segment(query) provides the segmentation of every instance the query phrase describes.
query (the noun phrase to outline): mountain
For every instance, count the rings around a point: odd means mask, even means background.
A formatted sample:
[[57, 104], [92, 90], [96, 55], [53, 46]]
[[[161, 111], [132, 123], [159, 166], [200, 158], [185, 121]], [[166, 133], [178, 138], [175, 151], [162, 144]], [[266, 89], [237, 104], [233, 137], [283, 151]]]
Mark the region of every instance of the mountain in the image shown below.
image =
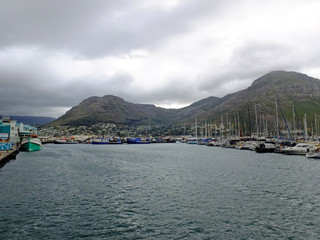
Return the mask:
[[18, 122], [22, 122], [23, 124], [30, 125], [44, 125], [50, 123], [56, 119], [54, 118], [49, 117], [31, 116], [10, 116], [11, 121], [12, 120], [16, 120]]
[[210, 116], [211, 117], [224, 114], [236, 115], [238, 111], [245, 117], [249, 114], [248, 111], [253, 113], [255, 105], [259, 112], [268, 115], [275, 115], [275, 101], [278, 100], [279, 109], [283, 111], [284, 115], [288, 117], [292, 116], [292, 107], [295, 107], [297, 113], [301, 115], [306, 113], [310, 116], [320, 110], [320, 83], [319, 79], [313, 78], [301, 73], [280, 71], [275, 71], [261, 77], [253, 82], [251, 86], [244, 90], [228, 95], [222, 99], [221, 104], [207, 112], [202, 118]]
[[166, 124], [169, 119], [167, 118], [173, 110], [158, 107], [148, 104], [136, 104], [127, 102], [122, 98], [110, 95], [107, 95], [102, 97], [91, 97], [85, 100], [77, 106], [76, 106], [71, 109], [64, 115], [52, 123], [51, 125], [69, 125], [73, 126], [86, 125], [91, 125], [96, 123], [105, 122], [128, 125], [145, 124]]
[[121, 98], [109, 95], [102, 97], [91, 97], [74, 107], [61, 117], [50, 124], [52, 125], [71, 125], [75, 126], [84, 125], [90, 125], [101, 122], [108, 122], [127, 125], [140, 124], [175, 125], [192, 124], [197, 117], [199, 121], [220, 120], [221, 117], [232, 119], [238, 115], [242, 121], [253, 121], [256, 108], [259, 116], [264, 115], [266, 119], [274, 120], [275, 110], [275, 101], [278, 101], [279, 108], [287, 118], [292, 116], [292, 106], [294, 105], [298, 115], [302, 116], [306, 112], [310, 117], [320, 110], [320, 83], [319, 79], [313, 78], [301, 73], [280, 71], [274, 71], [263, 76], [254, 81], [251, 86], [246, 89], [228, 95], [222, 98], [214, 97], [208, 97], [183, 108], [177, 109], [166, 109], [147, 104], [136, 104], [127, 102]]
[[102, 97], [90, 97], [71, 109], [64, 115], [52, 123], [51, 125], [71, 125], [75, 126], [84, 125], [91, 125], [100, 122], [107, 122], [127, 125], [150, 124], [154, 124], [165, 125], [180, 122], [186, 119], [193, 119], [192, 121], [199, 115], [215, 107], [220, 103], [221, 99], [216, 97], [209, 97], [194, 103], [187, 107], [179, 109], [166, 109], [148, 104], [136, 104], [127, 102], [122, 98], [110, 95], [107, 95]]
[[209, 97], [196, 102], [186, 107], [180, 109], [176, 109], [173, 113], [171, 113], [169, 120], [170, 120], [172, 124], [185, 124], [194, 123], [195, 119], [200, 117], [201, 115], [203, 119], [210, 110], [214, 109], [221, 104], [223, 100], [222, 98], [214, 97]]

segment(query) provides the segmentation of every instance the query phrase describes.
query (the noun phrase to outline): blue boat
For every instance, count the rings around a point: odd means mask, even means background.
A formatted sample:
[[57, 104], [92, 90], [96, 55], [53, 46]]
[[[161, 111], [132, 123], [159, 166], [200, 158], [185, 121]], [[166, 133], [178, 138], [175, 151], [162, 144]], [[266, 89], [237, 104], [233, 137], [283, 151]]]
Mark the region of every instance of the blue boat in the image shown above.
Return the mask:
[[127, 138], [127, 144], [150, 144], [151, 142], [151, 140], [149, 139], [133, 138]]

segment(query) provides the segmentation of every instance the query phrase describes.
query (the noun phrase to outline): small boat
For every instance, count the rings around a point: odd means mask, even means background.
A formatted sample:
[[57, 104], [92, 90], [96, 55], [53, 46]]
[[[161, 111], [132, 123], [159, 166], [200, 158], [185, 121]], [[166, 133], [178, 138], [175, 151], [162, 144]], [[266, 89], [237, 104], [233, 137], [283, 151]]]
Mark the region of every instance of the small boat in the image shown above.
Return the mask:
[[151, 142], [151, 140], [149, 139], [133, 138], [127, 138], [127, 144], [150, 144]]
[[276, 148], [274, 152], [277, 153], [279, 153], [283, 154], [284, 152], [282, 150], [288, 147], [292, 147], [296, 146], [296, 143], [295, 142], [291, 142], [286, 141], [278, 143], [275, 144]]
[[305, 154], [309, 151], [307, 150], [315, 146], [315, 144], [305, 143], [300, 143], [293, 147], [286, 147], [282, 149], [281, 148], [281, 152], [289, 155], [307, 155]]
[[42, 143], [40, 139], [39, 139], [35, 136], [31, 136], [27, 138], [25, 138], [22, 140], [20, 150], [22, 151], [26, 151], [30, 152], [37, 151], [41, 150], [42, 146]]
[[274, 144], [272, 143], [263, 143], [259, 144], [259, 145], [255, 147], [255, 150], [257, 153], [261, 153], [274, 152], [276, 148]]
[[123, 143], [120, 139], [114, 138], [111, 139], [107, 138], [101, 138], [97, 139], [93, 139], [91, 143], [94, 144], [123, 144]]
[[214, 147], [220, 147], [223, 143], [220, 139], [219, 141], [215, 141], [213, 144]]
[[221, 144], [221, 147], [228, 148], [235, 148], [236, 141], [232, 140], [227, 140]]
[[244, 141], [239, 141], [241, 142], [237, 142], [235, 146], [236, 149], [243, 150], [250, 150], [251, 145]]
[[309, 148], [306, 154], [306, 157], [311, 158], [320, 158], [320, 146], [318, 145], [310, 148]]
[[58, 139], [54, 140], [54, 143], [57, 144], [77, 144], [80, 142], [78, 141], [73, 138], [69, 138], [67, 139]]
[[215, 141], [213, 140], [211, 140], [207, 142], [206, 146], [212, 146], [210, 147], [214, 146]]

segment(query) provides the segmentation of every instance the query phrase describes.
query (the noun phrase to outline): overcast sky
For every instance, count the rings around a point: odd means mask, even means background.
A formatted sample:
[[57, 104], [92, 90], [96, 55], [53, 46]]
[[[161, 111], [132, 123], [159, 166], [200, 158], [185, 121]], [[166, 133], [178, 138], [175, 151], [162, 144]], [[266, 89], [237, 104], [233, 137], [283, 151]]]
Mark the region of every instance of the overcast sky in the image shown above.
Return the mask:
[[169, 108], [177, 108], [188, 105], [195, 101], [211, 96], [221, 97], [246, 88], [256, 79], [273, 70], [284, 70], [301, 72], [320, 79], [320, 0], [314, 0], [132, 0], [9, 0], [0, 2], [0, 115], [26, 115], [59, 117], [72, 107], [91, 96], [115, 95], [135, 103], [147, 103]]

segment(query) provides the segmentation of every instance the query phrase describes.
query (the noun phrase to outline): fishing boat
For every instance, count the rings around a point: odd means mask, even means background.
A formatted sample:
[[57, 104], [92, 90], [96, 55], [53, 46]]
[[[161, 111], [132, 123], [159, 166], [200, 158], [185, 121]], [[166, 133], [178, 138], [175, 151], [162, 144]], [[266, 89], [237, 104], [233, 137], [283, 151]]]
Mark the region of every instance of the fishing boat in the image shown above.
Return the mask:
[[37, 151], [41, 150], [42, 146], [41, 140], [39, 139], [35, 136], [31, 136], [27, 138], [25, 138], [22, 140], [20, 150], [22, 151], [26, 151], [30, 152]]
[[107, 138], [101, 138], [97, 139], [93, 139], [91, 143], [94, 144], [123, 144], [123, 143], [120, 139], [114, 138], [111, 139]]

